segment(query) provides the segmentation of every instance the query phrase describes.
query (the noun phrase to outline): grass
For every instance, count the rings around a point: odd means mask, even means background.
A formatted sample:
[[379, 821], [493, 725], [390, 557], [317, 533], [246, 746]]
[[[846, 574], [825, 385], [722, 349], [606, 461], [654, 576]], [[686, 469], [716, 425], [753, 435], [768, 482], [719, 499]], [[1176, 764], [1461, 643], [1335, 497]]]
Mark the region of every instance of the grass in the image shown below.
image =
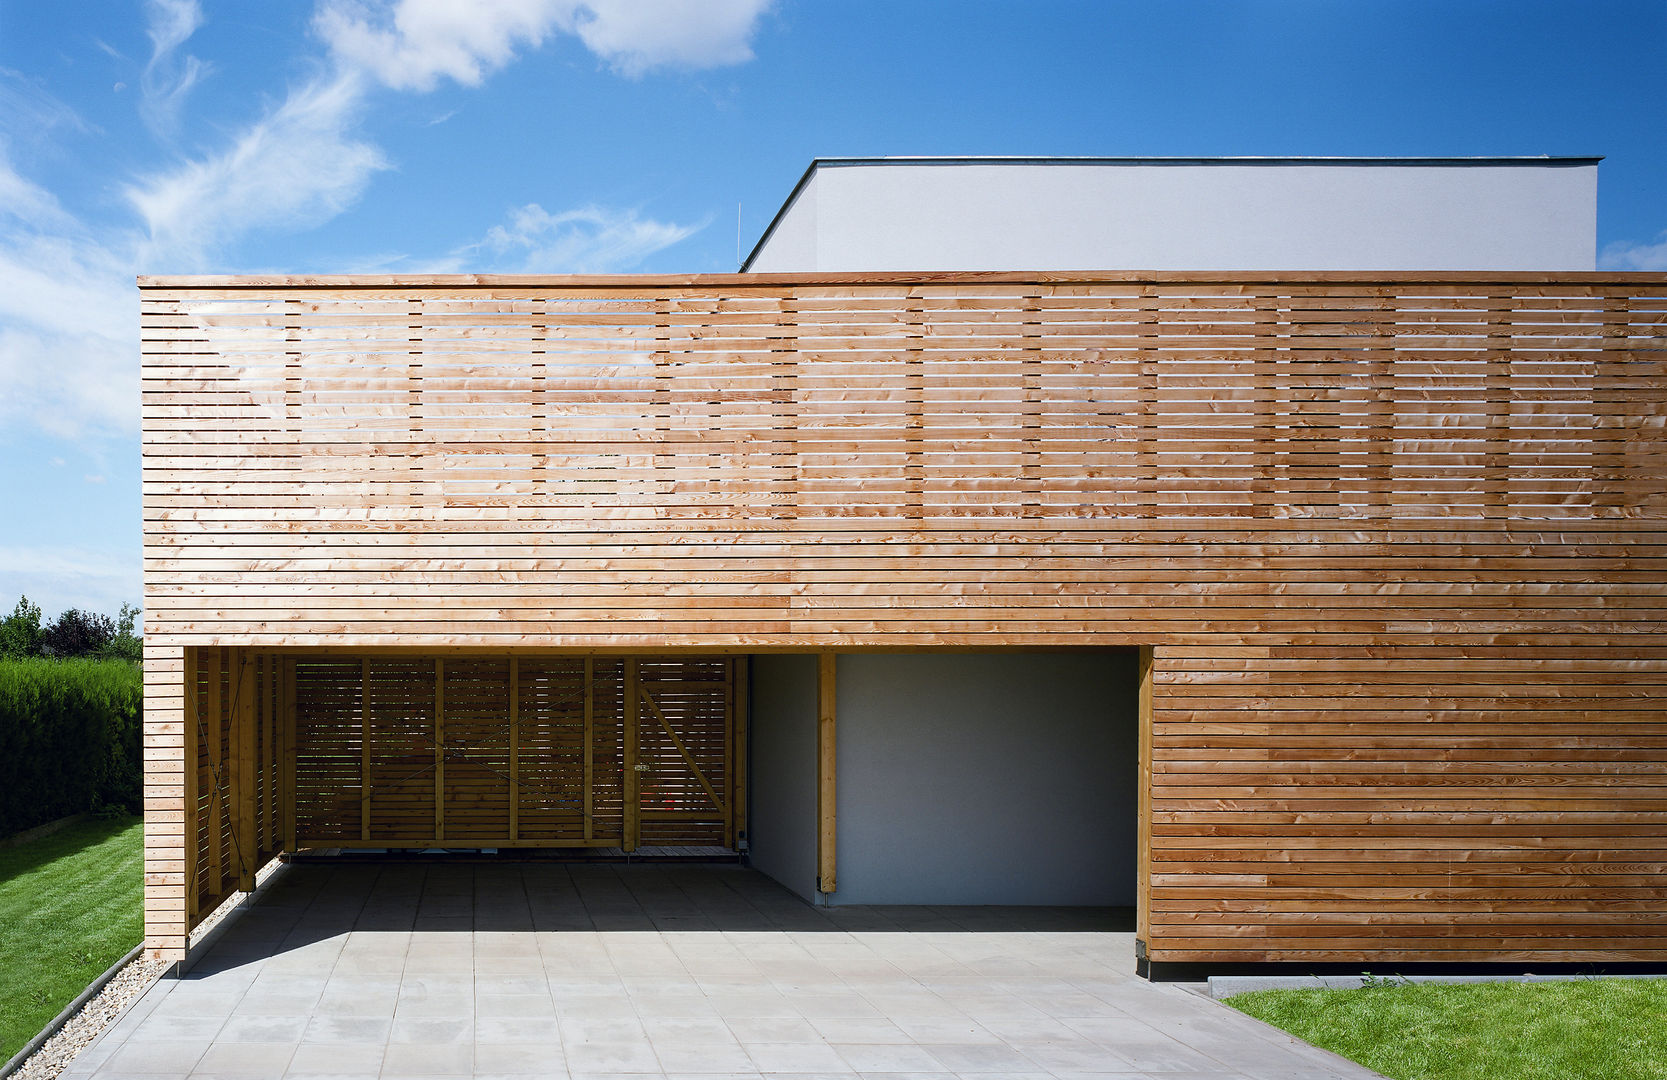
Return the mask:
[[135, 817], [89, 819], [19, 847], [0, 849], [0, 1062], [16, 1052], [97, 976], [141, 941], [142, 933], [142, 823]]
[[1667, 980], [1584, 979], [1559, 983], [1403, 984], [1348, 990], [1294, 990], [1253, 992], [1226, 999], [1230, 1005], [1316, 1045], [1331, 1050], [1397, 1080], [1667, 1080]]

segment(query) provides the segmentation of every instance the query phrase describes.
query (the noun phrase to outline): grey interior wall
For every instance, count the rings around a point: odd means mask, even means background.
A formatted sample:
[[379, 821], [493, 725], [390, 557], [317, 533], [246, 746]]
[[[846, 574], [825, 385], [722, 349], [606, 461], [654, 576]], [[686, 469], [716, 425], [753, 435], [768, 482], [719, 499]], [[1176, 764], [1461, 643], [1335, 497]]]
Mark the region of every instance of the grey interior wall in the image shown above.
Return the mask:
[[816, 896], [816, 657], [803, 655], [757, 655], [750, 660], [749, 775], [750, 798], [748, 830], [752, 865], [799, 895], [814, 901]]
[[1049, 904], [1133, 906], [1135, 896], [1138, 726], [1137, 659], [1132, 649], [1112, 653], [846, 654], [838, 659], [838, 891], [829, 901], [836, 904]]

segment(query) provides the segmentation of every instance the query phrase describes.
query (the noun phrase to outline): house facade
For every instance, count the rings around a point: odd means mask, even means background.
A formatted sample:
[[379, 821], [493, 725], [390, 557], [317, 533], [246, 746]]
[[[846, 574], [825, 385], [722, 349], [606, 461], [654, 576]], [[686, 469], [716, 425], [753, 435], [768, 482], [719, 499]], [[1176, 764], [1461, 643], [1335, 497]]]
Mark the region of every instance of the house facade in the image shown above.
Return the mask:
[[1667, 561], [1662, 399], [1667, 387], [1667, 276], [1570, 271], [839, 271], [694, 277], [142, 278], [145, 393], [147, 941], [154, 955], [180, 956], [190, 927], [278, 852], [304, 849], [729, 848], [815, 903], [1061, 903], [1132, 906], [1148, 966], [1248, 963], [1659, 962], [1667, 777]]

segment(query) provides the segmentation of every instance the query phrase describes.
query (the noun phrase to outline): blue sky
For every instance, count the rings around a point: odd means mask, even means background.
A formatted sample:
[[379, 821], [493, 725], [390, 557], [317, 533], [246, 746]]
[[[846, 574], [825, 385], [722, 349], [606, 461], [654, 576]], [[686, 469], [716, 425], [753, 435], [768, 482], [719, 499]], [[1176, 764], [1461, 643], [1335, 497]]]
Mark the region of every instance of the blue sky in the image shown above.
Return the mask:
[[140, 594], [136, 272], [730, 271], [755, 240], [812, 156], [915, 154], [1134, 155], [1421, 155], [1600, 154], [1600, 266], [1667, 270], [1667, 3], [1406, 2], [1128, 3], [867, 2], [822, 0], [90, 0], [67, 4], [0, 0], [0, 507], [0, 608], [25, 591], [51, 614], [74, 604], [109, 611]]

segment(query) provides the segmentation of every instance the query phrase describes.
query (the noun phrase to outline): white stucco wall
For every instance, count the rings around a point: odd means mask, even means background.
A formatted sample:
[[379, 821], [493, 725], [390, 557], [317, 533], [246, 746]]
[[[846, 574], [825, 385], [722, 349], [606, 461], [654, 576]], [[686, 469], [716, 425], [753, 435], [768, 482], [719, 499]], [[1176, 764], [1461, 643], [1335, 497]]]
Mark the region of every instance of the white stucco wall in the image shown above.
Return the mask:
[[1596, 165], [1541, 162], [1506, 164], [1261, 163], [847, 163], [820, 163], [751, 262], [750, 271], [1106, 270], [1592, 270], [1596, 255]]
[[[832, 904], [1052, 904], [1133, 906], [1135, 888], [1137, 708], [1134, 650], [1114, 652], [845, 654], [838, 659], [838, 891], [823, 901]], [[753, 864], [808, 900], [815, 895], [815, 661], [807, 656], [759, 656], [753, 659], [751, 757]]]

